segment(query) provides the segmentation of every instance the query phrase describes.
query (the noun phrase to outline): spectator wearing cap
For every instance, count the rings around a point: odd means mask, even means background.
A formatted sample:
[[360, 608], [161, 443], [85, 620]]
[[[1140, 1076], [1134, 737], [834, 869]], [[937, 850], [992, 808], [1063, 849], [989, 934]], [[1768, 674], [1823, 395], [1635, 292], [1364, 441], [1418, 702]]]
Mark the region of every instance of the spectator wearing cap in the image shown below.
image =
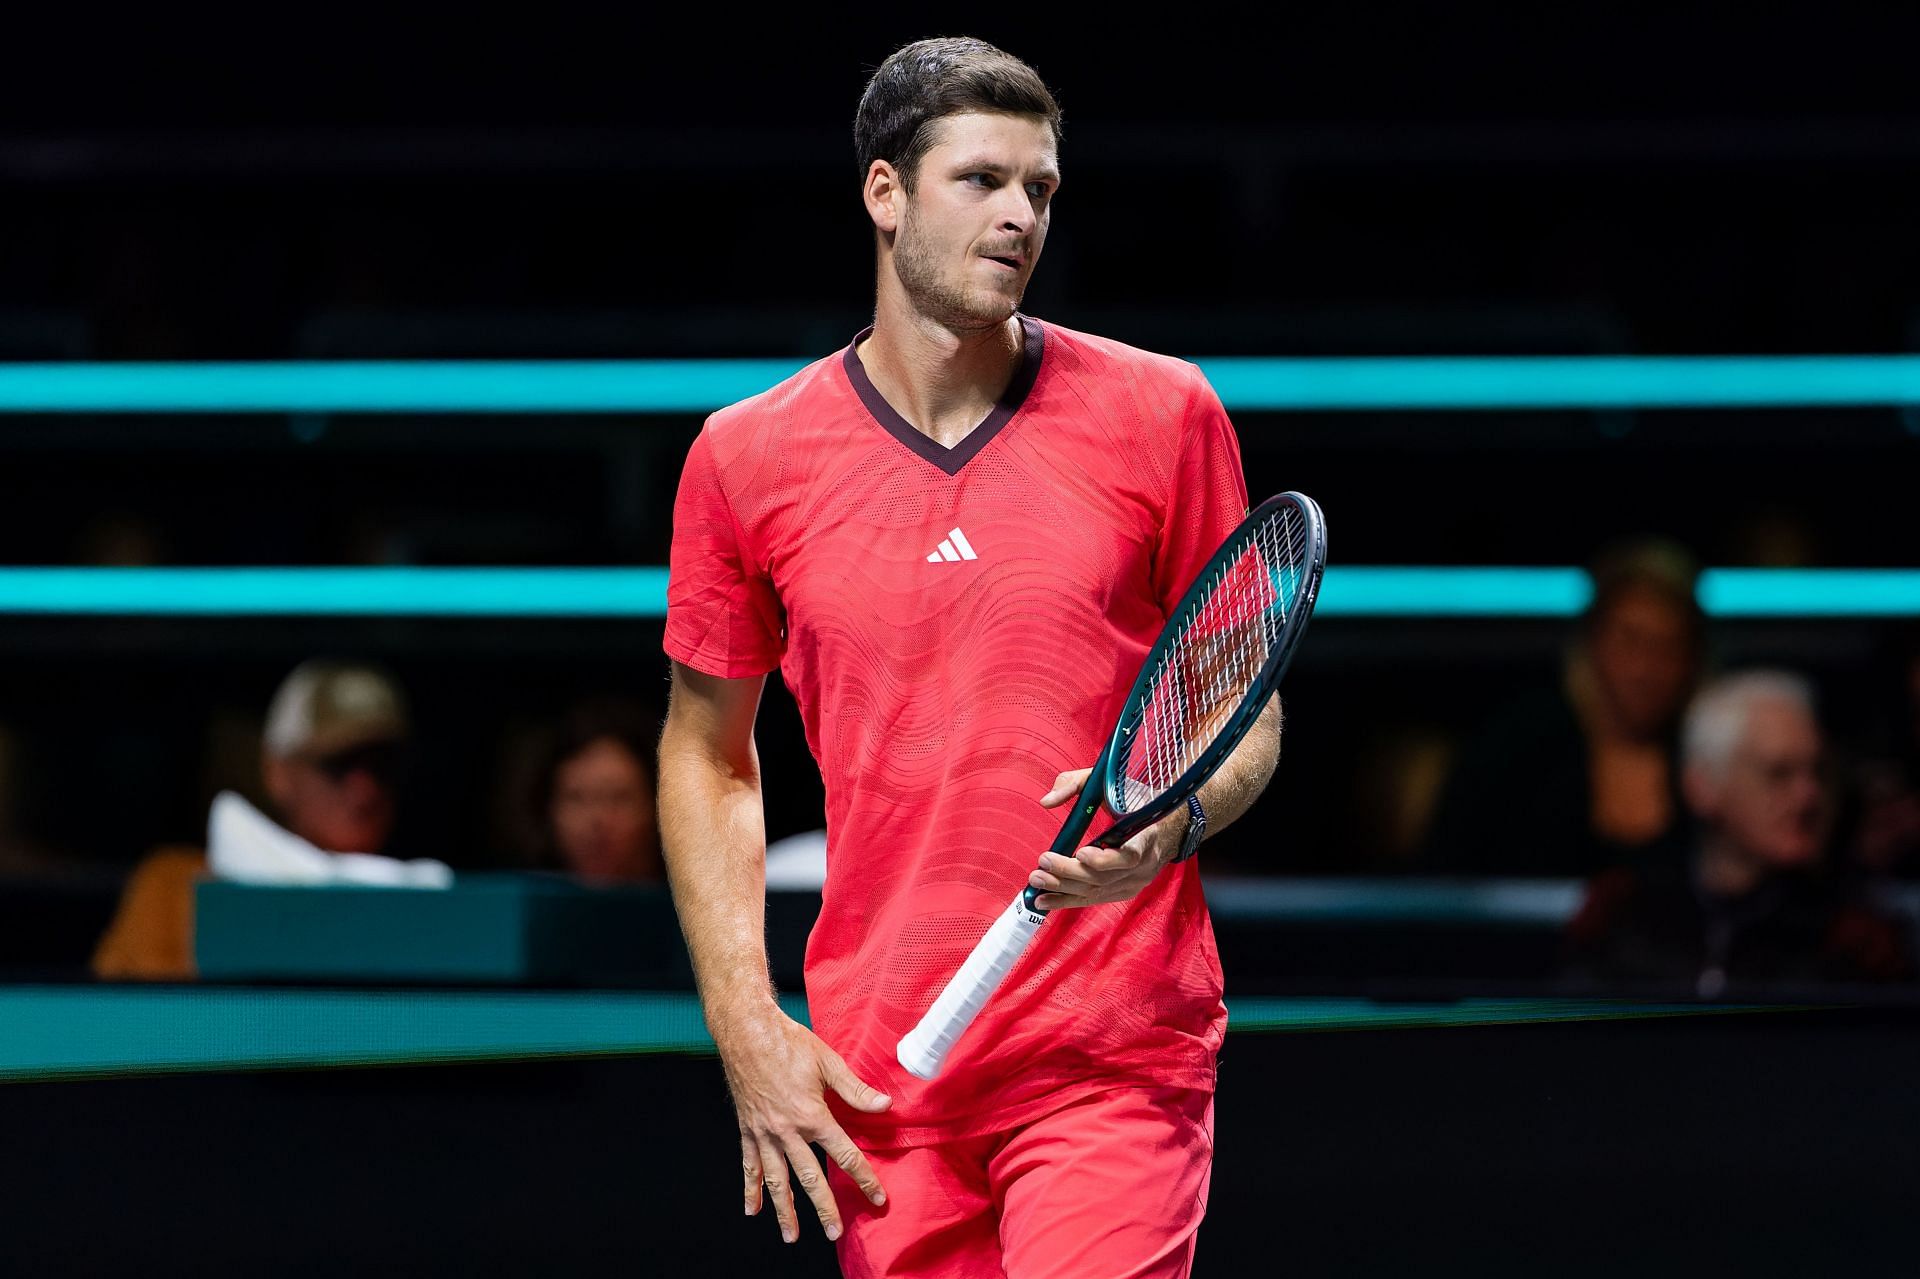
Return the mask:
[[1594, 597], [1568, 649], [1560, 685], [1510, 704], [1459, 752], [1437, 804], [1423, 855], [1433, 870], [1456, 873], [1584, 877], [1610, 865], [1682, 851], [1684, 838], [1675, 749], [1676, 729], [1702, 667], [1704, 625], [1694, 592], [1696, 568], [1684, 550], [1668, 542], [1648, 541], [1624, 544], [1600, 556], [1593, 565]]
[[381, 852], [392, 829], [409, 722], [401, 694], [392, 679], [370, 667], [331, 662], [310, 662], [296, 669], [282, 684], [270, 707], [263, 739], [263, 782], [283, 826], [322, 849], [335, 852]]
[[1740, 982], [1874, 981], [1911, 975], [1905, 939], [1897, 925], [1876, 913], [1829, 874], [1826, 858], [1832, 806], [1823, 736], [1807, 682], [1787, 672], [1760, 670], [1722, 678], [1704, 688], [1687, 713], [1682, 739], [1683, 793], [1698, 827], [1687, 858], [1609, 870], [1595, 878], [1568, 935], [1579, 968], [1603, 978], [1686, 981], [1703, 997], [1713, 998]]
[[[392, 831], [404, 752], [411, 729], [404, 698], [392, 678], [374, 667], [335, 661], [310, 661], [299, 666], [281, 683], [270, 704], [262, 744], [262, 781], [277, 818], [289, 830], [327, 852], [382, 852]], [[178, 846], [155, 850], [137, 866], [124, 889], [118, 910], [96, 949], [92, 964], [95, 975], [110, 979], [189, 980], [196, 976], [193, 954], [193, 886], [207, 871], [204, 849]]]

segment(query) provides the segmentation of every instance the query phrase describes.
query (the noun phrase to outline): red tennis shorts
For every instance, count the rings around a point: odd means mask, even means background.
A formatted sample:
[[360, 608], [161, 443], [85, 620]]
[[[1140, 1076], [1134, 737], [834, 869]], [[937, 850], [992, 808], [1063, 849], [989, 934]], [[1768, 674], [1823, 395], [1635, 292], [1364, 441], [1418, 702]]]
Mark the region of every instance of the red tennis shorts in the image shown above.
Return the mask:
[[847, 1278], [924, 1276], [946, 1279], [1173, 1279], [1188, 1276], [1207, 1199], [1213, 1148], [1213, 1094], [1209, 1091], [1125, 1086], [1085, 1096], [1014, 1130], [938, 1145], [863, 1151], [889, 1196], [885, 1205], [875, 1208], [836, 1164], [826, 1163], [845, 1229], [836, 1247]]

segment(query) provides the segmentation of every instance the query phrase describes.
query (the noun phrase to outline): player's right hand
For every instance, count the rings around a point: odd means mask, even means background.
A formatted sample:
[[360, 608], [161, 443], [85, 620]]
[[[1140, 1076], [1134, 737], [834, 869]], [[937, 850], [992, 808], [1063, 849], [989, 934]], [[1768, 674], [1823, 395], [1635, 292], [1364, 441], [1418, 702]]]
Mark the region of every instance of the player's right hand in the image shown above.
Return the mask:
[[799, 1232], [794, 1195], [795, 1184], [812, 1200], [829, 1239], [838, 1239], [843, 1228], [833, 1191], [809, 1143], [818, 1143], [876, 1205], [885, 1204], [885, 1192], [867, 1160], [832, 1116], [824, 1096], [829, 1087], [855, 1109], [877, 1113], [888, 1108], [891, 1099], [857, 1078], [837, 1053], [805, 1027], [776, 1010], [732, 1026], [716, 1037], [739, 1121], [746, 1216], [760, 1212], [762, 1187], [773, 1205], [785, 1242], [796, 1242]]

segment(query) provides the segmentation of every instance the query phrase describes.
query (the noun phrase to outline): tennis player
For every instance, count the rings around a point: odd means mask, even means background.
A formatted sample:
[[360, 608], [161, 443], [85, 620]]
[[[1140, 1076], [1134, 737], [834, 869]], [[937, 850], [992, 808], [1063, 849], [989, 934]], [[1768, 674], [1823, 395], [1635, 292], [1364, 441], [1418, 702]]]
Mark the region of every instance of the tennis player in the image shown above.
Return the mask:
[[[849, 1276], [1175, 1276], [1189, 1273], [1211, 1169], [1215, 1061], [1226, 1024], [1220, 968], [1192, 849], [1249, 807], [1272, 773], [1280, 743], [1277, 702], [1190, 806], [1114, 850], [1084, 849], [1077, 860], [1042, 854], [1101, 745], [1146, 653], [1191, 578], [1248, 507], [1237, 442], [1221, 405], [1195, 366], [1033, 319], [1018, 308], [1044, 247], [1060, 182], [1060, 108], [1032, 68], [980, 40], [939, 38], [899, 49], [870, 78], [854, 123], [864, 206], [876, 232], [876, 321], [846, 347], [767, 392], [713, 414], [689, 451], [676, 501], [665, 648], [672, 661], [671, 707], [661, 746], [660, 810], [671, 885], [738, 1116], [746, 1213], [770, 1200], [785, 1240], [799, 1238], [798, 1202], [809, 1199]], [[753, 724], [766, 673], [778, 667], [795, 697], [827, 791], [828, 875], [804, 970], [812, 1030], [783, 1015], [771, 990], [763, 934], [764, 823]], [[1026, 881], [1056, 914], [931, 1082], [898, 1065], [894, 1048]], [[1202, 233], [1175, 185], [1148, 171], [1134, 190], [1139, 272], [1176, 269], [1183, 244]]]

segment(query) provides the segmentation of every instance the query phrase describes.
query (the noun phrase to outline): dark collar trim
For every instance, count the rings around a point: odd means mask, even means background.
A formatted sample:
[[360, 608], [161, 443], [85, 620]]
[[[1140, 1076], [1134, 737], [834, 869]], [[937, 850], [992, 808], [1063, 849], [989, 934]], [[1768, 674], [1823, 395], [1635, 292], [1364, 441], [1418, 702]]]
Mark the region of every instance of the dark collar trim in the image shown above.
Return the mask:
[[843, 364], [852, 386], [872, 417], [905, 446], [949, 475], [955, 475], [990, 442], [1017, 413], [1035, 384], [1043, 358], [1045, 342], [1043, 326], [1028, 316], [1019, 315], [1023, 334], [1022, 363], [990, 414], [951, 449], [943, 446], [908, 423], [876, 389], [857, 354], [857, 346], [873, 332], [872, 325], [858, 333], [843, 354]]

